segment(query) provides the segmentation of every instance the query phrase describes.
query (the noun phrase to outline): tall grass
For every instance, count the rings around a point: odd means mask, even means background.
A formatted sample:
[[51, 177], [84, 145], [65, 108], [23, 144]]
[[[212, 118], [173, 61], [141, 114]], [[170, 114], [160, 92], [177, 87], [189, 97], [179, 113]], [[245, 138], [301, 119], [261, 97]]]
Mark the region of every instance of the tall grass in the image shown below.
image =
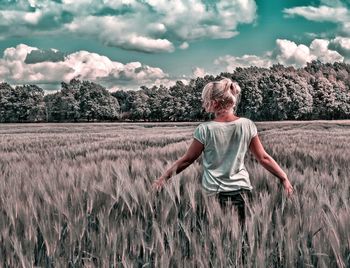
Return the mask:
[[[172, 124], [18, 124], [0, 125], [0, 266], [6, 267], [240, 267], [242, 238], [236, 210], [232, 209], [223, 214], [215, 197], [206, 197], [201, 187], [201, 159], [172, 179], [160, 193], [151, 193], [151, 183], [174, 161], [184, 153], [191, 141], [195, 123]], [[296, 194], [291, 200], [287, 200], [276, 178], [265, 170], [248, 153], [246, 163], [254, 189], [253, 200], [248, 207], [247, 229], [249, 242], [247, 267], [350, 267], [350, 212], [349, 208], [350, 190], [349, 180], [350, 174], [350, 121], [316, 121], [312, 122], [273, 122], [257, 123], [260, 136], [267, 152], [271, 154], [287, 173], [296, 190]]]

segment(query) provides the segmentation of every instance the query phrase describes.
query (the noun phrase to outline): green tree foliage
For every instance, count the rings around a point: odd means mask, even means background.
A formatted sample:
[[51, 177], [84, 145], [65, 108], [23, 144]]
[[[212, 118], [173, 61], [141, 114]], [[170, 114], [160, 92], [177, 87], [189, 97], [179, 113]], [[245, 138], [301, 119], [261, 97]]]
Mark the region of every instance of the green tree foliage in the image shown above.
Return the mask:
[[334, 109], [336, 109], [336, 96], [335, 91], [332, 84], [329, 80], [324, 77], [320, 77], [314, 81], [313, 88], [314, 93], [313, 96], [313, 113], [315, 120], [316, 118], [325, 119], [334, 119], [333, 117], [334, 113]]
[[335, 92], [336, 104], [333, 113], [334, 118], [350, 118], [350, 94], [349, 89], [342, 80], [338, 80], [332, 84]]
[[46, 108], [47, 106], [48, 121], [54, 121], [58, 122], [67, 121], [80, 121], [111, 120], [115, 120], [119, 118], [119, 105], [118, 100], [111, 95], [104, 87], [95, 83], [73, 79], [69, 84], [65, 83], [61, 83], [61, 91], [45, 96]]
[[241, 88], [241, 92], [240, 101], [237, 108], [237, 114], [243, 114], [247, 117], [253, 119], [261, 119], [261, 111], [263, 103], [263, 92], [264, 86], [261, 80], [270, 70], [262, 68], [254, 67], [251, 67], [243, 69], [238, 67], [230, 78], [237, 82]]
[[6, 83], [0, 83], [0, 122], [36, 122], [45, 120], [45, 104], [43, 100], [44, 96], [44, 90], [35, 85], [28, 85], [18, 86], [14, 88]]
[[48, 121], [55, 121], [59, 122], [66, 121], [72, 121], [77, 122], [80, 118], [80, 112], [79, 101], [78, 97], [80, 81], [72, 80], [69, 84], [62, 82], [61, 85], [61, 91], [51, 94], [45, 96], [45, 99], [47, 110]]
[[14, 94], [13, 89], [9, 84], [5, 83], [1, 83], [0, 86], [0, 122], [11, 122], [11, 118], [13, 117], [12, 113], [14, 112], [13, 101], [14, 97], [13, 96]]
[[123, 120], [129, 118], [129, 112], [131, 109], [131, 97], [130, 99], [131, 94], [130, 93], [122, 90], [119, 90], [110, 94], [114, 97], [115, 97], [120, 105], [120, 118]]
[[110, 95], [110, 94], [105, 88], [98, 84], [88, 81], [84, 81], [80, 83], [78, 96], [80, 111], [80, 118], [88, 121], [101, 120], [114, 120], [118, 118], [119, 114], [119, 104], [116, 98]]
[[154, 121], [162, 121], [163, 119], [162, 103], [162, 99], [161, 96], [163, 96], [169, 90], [163, 86], [158, 87], [154, 86], [151, 88], [145, 87], [141, 87], [141, 88], [145, 93], [148, 97], [147, 102], [148, 107], [150, 111], [148, 116], [149, 120]]
[[297, 119], [308, 119], [312, 111], [312, 96], [310, 92], [311, 88], [304, 79], [296, 75], [296, 72], [282, 72], [270, 71], [270, 74], [262, 77], [259, 82], [259, 85], [261, 89], [263, 98], [262, 104], [259, 112], [260, 120], [274, 120]]

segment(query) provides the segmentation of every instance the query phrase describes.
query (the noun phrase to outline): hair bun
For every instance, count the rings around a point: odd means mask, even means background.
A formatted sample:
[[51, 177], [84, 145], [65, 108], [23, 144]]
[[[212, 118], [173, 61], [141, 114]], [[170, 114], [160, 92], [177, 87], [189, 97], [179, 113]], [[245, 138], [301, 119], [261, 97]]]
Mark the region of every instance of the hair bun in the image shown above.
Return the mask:
[[[233, 81], [229, 78], [224, 78], [220, 80], [207, 83], [203, 89], [202, 94], [202, 98], [203, 106], [207, 111], [212, 112], [223, 110], [227, 110], [232, 108], [236, 109], [240, 96], [241, 89], [237, 82]], [[216, 101], [219, 105], [214, 107], [213, 102]]]

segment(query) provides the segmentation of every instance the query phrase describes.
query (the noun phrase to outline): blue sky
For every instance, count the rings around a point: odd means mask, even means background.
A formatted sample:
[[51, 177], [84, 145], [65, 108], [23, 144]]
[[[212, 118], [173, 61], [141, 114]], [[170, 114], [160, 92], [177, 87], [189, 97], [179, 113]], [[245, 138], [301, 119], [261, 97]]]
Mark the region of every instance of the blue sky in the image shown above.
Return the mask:
[[267, 67], [275, 63], [300, 67], [305, 66], [307, 62], [317, 59], [323, 62], [348, 62], [350, 54], [350, 20], [349, 1], [327, 0], [310, 1], [292, 0], [224, 0], [220, 1], [206, 0], [74, 0], [1, 0], [0, 5], [0, 64], [0, 80], [14, 85], [21, 84], [37, 84], [48, 91], [59, 89], [60, 82], [76, 78], [98, 82], [112, 91], [119, 89], [136, 89], [143, 85], [163, 84], [170, 87], [176, 80], [188, 81], [192, 78], [209, 74], [218, 74], [223, 71], [232, 71], [237, 67], [247, 67], [253, 65]]

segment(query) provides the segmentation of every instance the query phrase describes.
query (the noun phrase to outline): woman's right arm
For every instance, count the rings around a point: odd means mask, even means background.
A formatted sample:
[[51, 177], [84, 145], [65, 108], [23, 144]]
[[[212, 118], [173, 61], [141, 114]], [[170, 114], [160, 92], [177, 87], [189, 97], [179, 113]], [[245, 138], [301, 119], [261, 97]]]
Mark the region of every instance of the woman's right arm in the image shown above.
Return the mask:
[[294, 189], [290, 183], [288, 178], [286, 174], [280, 167], [276, 162], [265, 150], [262, 145], [258, 136], [259, 135], [255, 135], [251, 140], [249, 147], [250, 150], [255, 157], [262, 166], [274, 175], [279, 178], [284, 187], [285, 190], [288, 196], [292, 194]]

